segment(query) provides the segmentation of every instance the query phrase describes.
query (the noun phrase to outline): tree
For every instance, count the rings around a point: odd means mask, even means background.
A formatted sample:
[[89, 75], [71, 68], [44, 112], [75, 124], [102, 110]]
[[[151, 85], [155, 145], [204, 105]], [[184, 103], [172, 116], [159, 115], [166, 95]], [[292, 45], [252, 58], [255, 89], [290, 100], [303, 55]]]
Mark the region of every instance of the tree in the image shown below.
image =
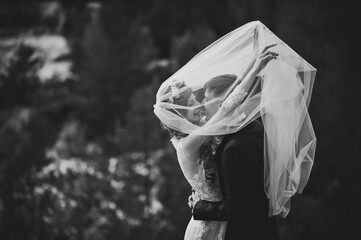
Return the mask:
[[48, 204], [40, 205], [37, 201], [35, 190], [37, 182], [36, 174], [46, 163], [45, 149], [55, 141], [60, 126], [67, 114], [58, 114], [66, 112], [67, 102], [58, 100], [66, 98], [68, 88], [66, 83], [49, 82], [45, 84], [40, 83], [35, 71], [41, 66], [41, 61], [33, 58], [34, 49], [25, 45], [21, 45], [14, 51], [14, 57], [4, 69], [0, 79], [1, 106], [0, 111], [0, 169], [1, 173], [0, 184], [1, 219], [0, 236], [5, 239], [22, 239], [32, 236], [46, 236], [44, 221], [40, 213], [42, 208], [46, 208]]

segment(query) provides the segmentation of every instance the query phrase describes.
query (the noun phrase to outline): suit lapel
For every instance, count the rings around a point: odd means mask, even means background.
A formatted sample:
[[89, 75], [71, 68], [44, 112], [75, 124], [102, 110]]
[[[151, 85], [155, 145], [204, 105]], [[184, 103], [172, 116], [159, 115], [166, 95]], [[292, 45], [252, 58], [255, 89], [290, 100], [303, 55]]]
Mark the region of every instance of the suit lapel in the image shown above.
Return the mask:
[[225, 135], [222, 140], [220, 144], [218, 146], [216, 150], [216, 154], [215, 154], [217, 165], [220, 164], [221, 159], [224, 146], [227, 141], [226, 140], [229, 136], [230, 135]]
[[225, 146], [230, 135], [225, 135], [218, 147], [217, 146], [215, 157], [216, 163], [219, 179], [220, 189], [223, 196], [225, 195], [224, 182], [224, 178], [222, 162], [222, 153]]

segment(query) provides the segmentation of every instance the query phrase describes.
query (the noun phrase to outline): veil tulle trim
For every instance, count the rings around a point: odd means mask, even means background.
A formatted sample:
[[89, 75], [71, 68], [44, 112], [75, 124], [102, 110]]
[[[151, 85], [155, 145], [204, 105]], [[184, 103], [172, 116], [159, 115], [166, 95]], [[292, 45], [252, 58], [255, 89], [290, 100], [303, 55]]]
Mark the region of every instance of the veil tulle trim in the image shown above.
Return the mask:
[[[265, 131], [264, 143], [264, 162], [265, 166], [264, 177], [265, 193], [269, 199], [270, 215], [279, 215], [286, 217], [290, 209], [290, 199], [296, 192], [301, 193], [308, 181], [313, 163], [316, 146], [316, 138], [308, 112], [316, 69], [307, 62], [259, 21], [253, 21], [238, 28], [219, 39], [203, 50], [194, 57], [184, 66], [162, 83], [157, 93], [154, 108], [154, 112], [164, 125], [175, 130], [192, 135], [222, 135], [237, 132], [252, 121], [261, 116]], [[246, 67], [251, 61], [253, 56], [261, 51], [264, 47], [274, 43], [278, 44], [271, 49], [280, 55], [268, 64], [257, 76], [254, 84], [241, 90], [248, 94], [240, 100], [230, 113], [209, 124], [198, 124], [188, 121], [185, 115], [180, 114], [181, 111], [194, 110], [195, 106], [190, 106], [175, 103], [173, 96], [178, 97], [189, 88], [201, 103], [203, 99], [203, 85], [212, 78], [224, 74], [234, 74], [241, 82], [250, 69]], [[236, 94], [230, 93], [224, 102], [238, 102]], [[185, 87], [171, 91], [173, 84], [178, 81], [184, 82]], [[245, 160], [240, 156], [240, 161]]]

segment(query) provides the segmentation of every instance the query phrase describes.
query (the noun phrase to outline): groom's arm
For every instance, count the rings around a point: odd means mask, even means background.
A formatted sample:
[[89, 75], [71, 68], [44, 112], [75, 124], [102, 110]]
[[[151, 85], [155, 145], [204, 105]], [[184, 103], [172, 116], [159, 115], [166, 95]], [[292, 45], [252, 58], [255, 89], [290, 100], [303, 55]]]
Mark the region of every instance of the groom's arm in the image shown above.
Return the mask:
[[[222, 156], [222, 161], [224, 176], [225, 196], [223, 196], [223, 200], [219, 202], [212, 202], [201, 200], [196, 203], [193, 209], [193, 216], [195, 220], [222, 221], [226, 221], [235, 218], [245, 218], [252, 217], [252, 209], [249, 208], [252, 206], [252, 198], [255, 194], [252, 185], [258, 179], [255, 179], [256, 157], [252, 152], [252, 151], [256, 150], [245, 141], [241, 141], [245, 144], [240, 148], [236, 146], [231, 146], [224, 149]], [[242, 215], [238, 216], [240, 212]]]

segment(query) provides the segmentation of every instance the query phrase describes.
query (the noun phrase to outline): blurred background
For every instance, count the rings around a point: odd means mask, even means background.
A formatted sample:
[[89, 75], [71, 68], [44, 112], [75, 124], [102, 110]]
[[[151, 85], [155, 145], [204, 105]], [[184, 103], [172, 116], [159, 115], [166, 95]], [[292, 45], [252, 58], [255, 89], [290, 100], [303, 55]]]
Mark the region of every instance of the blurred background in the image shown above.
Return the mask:
[[309, 111], [318, 140], [315, 162], [309, 182], [303, 194], [293, 198], [291, 211], [286, 219], [278, 218], [281, 240], [357, 239], [360, 235], [361, 216], [360, 157], [356, 150], [360, 149], [360, 114], [356, 114], [360, 107], [361, 86], [359, 76], [360, 44], [358, 40], [359, 9], [346, 1], [294, 0], [113, 0], [104, 1], [66, 0], [60, 1], [22, 0], [2, 0], [0, 4], [0, 240], [137, 240], [142, 239], [173, 240], [182, 239], [191, 214], [187, 204], [187, 199], [191, 191], [181, 172], [167, 134], [161, 130], [159, 121], [152, 112], [156, 91], [161, 83], [207, 45], [228, 32], [250, 21], [259, 20], [310, 63], [318, 69]]

